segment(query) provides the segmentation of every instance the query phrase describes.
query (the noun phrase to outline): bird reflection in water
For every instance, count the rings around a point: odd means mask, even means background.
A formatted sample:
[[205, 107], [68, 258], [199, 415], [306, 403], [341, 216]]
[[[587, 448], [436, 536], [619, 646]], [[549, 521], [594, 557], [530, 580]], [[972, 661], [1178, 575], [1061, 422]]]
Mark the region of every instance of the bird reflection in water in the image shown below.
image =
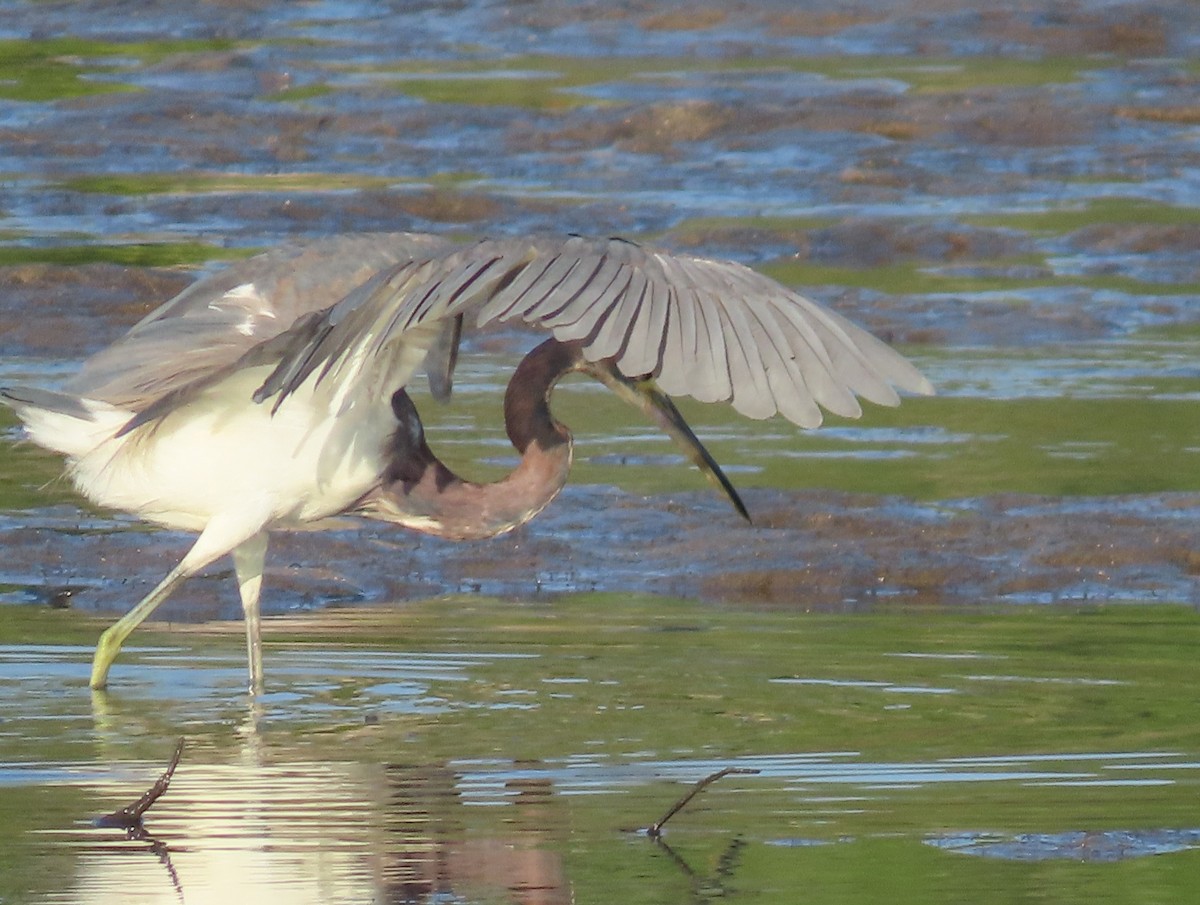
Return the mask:
[[464, 806], [457, 787], [459, 775], [447, 767], [386, 767], [385, 824], [388, 842], [379, 866], [380, 900], [390, 903], [430, 903], [452, 901], [490, 900], [500, 891], [507, 893], [507, 901], [521, 905], [565, 905], [575, 900], [557, 847], [565, 833], [557, 831], [560, 820], [552, 803], [553, 785], [548, 778], [510, 779], [504, 782], [505, 804], [517, 812], [504, 821], [512, 833], [503, 838], [470, 832], [464, 821]]
[[[367, 766], [299, 763], [272, 769], [186, 767], [153, 832], [143, 818], [171, 779], [160, 780], [139, 801], [93, 822], [96, 827], [122, 830], [128, 840], [144, 843], [166, 870], [175, 895], [180, 902], [286, 901], [291, 905], [338, 900], [423, 905], [449, 901], [506, 901], [518, 905], [565, 905], [574, 899], [560, 851], [564, 838], [551, 779], [516, 780], [506, 783], [506, 805], [516, 811], [504, 821], [505, 834], [499, 837], [476, 826], [458, 788], [459, 774], [447, 767]], [[148, 849], [94, 845], [76, 879], [78, 899], [93, 902], [118, 901], [129, 903], [162, 901], [161, 874], [131, 868], [130, 855], [144, 855]]]

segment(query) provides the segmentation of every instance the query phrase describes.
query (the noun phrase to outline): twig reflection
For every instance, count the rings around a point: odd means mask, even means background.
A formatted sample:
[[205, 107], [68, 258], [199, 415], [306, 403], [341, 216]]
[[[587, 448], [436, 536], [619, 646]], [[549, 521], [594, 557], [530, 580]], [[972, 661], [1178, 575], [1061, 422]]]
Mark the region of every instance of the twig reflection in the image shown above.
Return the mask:
[[721, 855], [711, 878], [702, 876], [660, 836], [653, 838], [657, 847], [662, 850], [689, 880], [696, 901], [700, 902], [724, 898], [729, 891], [728, 883], [732, 880], [741, 853], [748, 843], [739, 837], [732, 839]]

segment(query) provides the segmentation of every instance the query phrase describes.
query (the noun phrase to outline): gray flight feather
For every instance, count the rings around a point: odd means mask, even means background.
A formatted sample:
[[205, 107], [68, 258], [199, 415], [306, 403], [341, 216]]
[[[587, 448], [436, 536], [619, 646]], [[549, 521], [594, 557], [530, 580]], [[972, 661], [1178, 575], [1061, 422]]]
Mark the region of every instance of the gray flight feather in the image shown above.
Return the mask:
[[846, 416], [859, 415], [858, 397], [889, 406], [899, 401], [894, 388], [917, 393], [933, 391], [923, 376], [897, 352], [845, 319], [740, 264], [662, 253], [619, 239], [589, 239], [578, 236], [488, 240], [462, 246], [437, 237], [402, 233], [336, 238], [280, 249], [240, 262], [186, 290], [141, 321], [126, 336], [88, 361], [63, 391], [130, 409], [135, 415], [127, 430], [165, 415], [230, 374], [254, 366], [270, 372], [253, 397], [276, 408], [308, 380], [342, 401], [403, 386], [422, 357], [434, 396], [448, 396], [464, 317], [470, 315], [476, 324], [517, 320], [549, 330], [560, 340], [581, 340], [588, 360], [611, 359], [628, 378], [653, 377], [664, 392], [709, 402], [730, 401], [739, 412], [757, 419], [779, 413], [804, 428], [819, 425], [823, 409]]
[[93, 413], [75, 396], [35, 387], [11, 386], [0, 388], [0, 400], [16, 409], [31, 408], [68, 415], [81, 420], [94, 420]]

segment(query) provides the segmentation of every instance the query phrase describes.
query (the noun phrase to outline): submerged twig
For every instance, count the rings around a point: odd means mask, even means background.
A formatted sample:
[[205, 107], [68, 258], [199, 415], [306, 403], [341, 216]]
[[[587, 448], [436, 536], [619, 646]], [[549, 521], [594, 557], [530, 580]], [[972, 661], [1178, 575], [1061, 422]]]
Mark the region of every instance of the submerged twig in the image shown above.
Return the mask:
[[97, 827], [126, 829], [131, 832], [142, 829], [143, 816], [149, 809], [167, 790], [180, 760], [184, 745], [184, 739], [180, 738], [173, 755], [165, 771], [153, 785], [136, 801], [125, 807], [96, 819], [95, 823]]
[[661, 838], [663, 828], [667, 821], [686, 806], [697, 794], [709, 785], [725, 776], [737, 774], [757, 774], [760, 770], [749, 768], [726, 767], [707, 776], [699, 781], [666, 812], [660, 820], [650, 826], [646, 831], [649, 838], [657, 840]]

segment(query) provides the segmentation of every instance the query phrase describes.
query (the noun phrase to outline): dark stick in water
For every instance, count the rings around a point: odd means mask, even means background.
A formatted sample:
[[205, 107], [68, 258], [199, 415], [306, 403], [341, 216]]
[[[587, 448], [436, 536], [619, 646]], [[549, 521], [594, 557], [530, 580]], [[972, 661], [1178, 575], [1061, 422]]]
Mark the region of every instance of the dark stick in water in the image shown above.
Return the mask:
[[663, 827], [668, 820], [681, 810], [702, 790], [714, 782], [728, 775], [737, 774], [758, 774], [758, 769], [726, 767], [705, 777], [699, 781], [665, 813], [661, 819], [650, 826], [646, 831], [649, 838], [656, 840], [661, 838]]
[[184, 739], [181, 738], [165, 771], [153, 785], [136, 801], [125, 807], [96, 819], [95, 823], [97, 827], [135, 830], [142, 827], [143, 816], [156, 801], [167, 791], [174, 772], [178, 765], [184, 746]]

